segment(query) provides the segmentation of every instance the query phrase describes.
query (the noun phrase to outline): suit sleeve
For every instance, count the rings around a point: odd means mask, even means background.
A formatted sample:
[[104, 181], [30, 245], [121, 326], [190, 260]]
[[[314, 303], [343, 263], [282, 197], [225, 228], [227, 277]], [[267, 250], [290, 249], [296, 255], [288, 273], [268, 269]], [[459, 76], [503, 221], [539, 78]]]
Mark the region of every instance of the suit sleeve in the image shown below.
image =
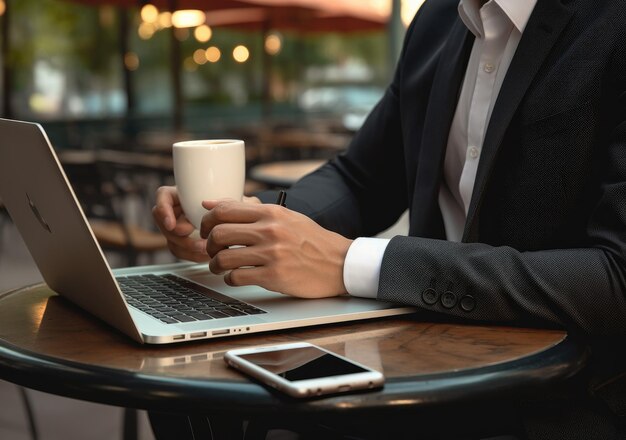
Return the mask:
[[[626, 81], [622, 74], [615, 74], [612, 78], [619, 78], [616, 103], [607, 114], [613, 114], [615, 118], [611, 135], [607, 136], [605, 172], [595, 207], [587, 223], [587, 241], [584, 247], [573, 249], [554, 249], [526, 252], [521, 252], [511, 247], [472, 243], [457, 243], [413, 237], [394, 237], [386, 249], [381, 268], [378, 298], [417, 306], [423, 309], [474, 320], [519, 325], [553, 325], [592, 336], [603, 337], [610, 336], [623, 337], [626, 332]], [[624, 72], [624, 66], [619, 66], [618, 72]]]

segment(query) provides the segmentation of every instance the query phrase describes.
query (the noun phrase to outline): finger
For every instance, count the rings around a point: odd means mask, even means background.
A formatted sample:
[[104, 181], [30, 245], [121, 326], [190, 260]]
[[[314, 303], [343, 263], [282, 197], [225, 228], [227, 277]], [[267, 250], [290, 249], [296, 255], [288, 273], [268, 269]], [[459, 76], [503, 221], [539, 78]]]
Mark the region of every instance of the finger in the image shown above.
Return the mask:
[[210, 211], [203, 216], [200, 234], [203, 238], [207, 238], [209, 233], [217, 224], [228, 223], [251, 223], [259, 220], [264, 210], [264, 205], [249, 204], [245, 204], [241, 202], [231, 201], [205, 201], [201, 204]]
[[197, 262], [209, 262], [210, 258], [204, 250], [200, 250], [199, 246], [195, 246], [195, 243], [181, 244], [170, 241], [168, 243], [168, 247], [171, 253], [180, 259]]
[[174, 236], [185, 237], [189, 236], [195, 229], [195, 228], [186, 218], [183, 214], [179, 214], [176, 219], [174, 227], [170, 229], [168, 229], [158, 215], [154, 214], [155, 207], [153, 211], [155, 222], [157, 226], [164, 236], [169, 239]]
[[195, 229], [183, 215], [177, 219], [177, 225], [173, 230], [169, 231], [164, 228], [161, 224], [157, 223], [157, 225], [167, 240], [171, 251], [177, 256], [185, 250], [200, 253], [206, 256], [206, 240], [195, 237], [191, 237], [190, 235]]
[[256, 204], [260, 204], [262, 203], [260, 199], [258, 197], [254, 196], [244, 196], [242, 200], [244, 202], [242, 203]]
[[189, 252], [176, 252], [171, 248], [170, 251], [177, 259], [197, 263], [209, 263], [211, 259], [206, 254], [202, 254]]
[[246, 266], [262, 266], [266, 261], [265, 257], [254, 249], [254, 247], [236, 247], [238, 248], [227, 249], [223, 249], [212, 257], [209, 264], [210, 271], [215, 274], [220, 274], [230, 270], [237, 269]]
[[181, 215], [177, 217], [176, 224], [175, 228], [170, 232], [176, 235], [184, 237], [188, 236], [196, 229], [182, 213]]
[[235, 224], [221, 224], [214, 227], [208, 235], [206, 248], [208, 255], [213, 256], [223, 249], [236, 245], [250, 246], [259, 243], [262, 239], [258, 231], [249, 225]]
[[236, 286], [257, 285], [263, 287], [263, 283], [267, 276], [268, 268], [262, 267], [244, 267], [235, 269], [227, 273], [224, 277], [225, 283], [230, 286]]
[[195, 237], [190, 236], [189, 234], [185, 235], [177, 235], [171, 232], [164, 232], [164, 235], [169, 243], [181, 249], [186, 249], [193, 252], [201, 253], [206, 255], [206, 240]]
[[174, 214], [176, 218], [181, 217], [179, 216], [184, 215], [182, 208], [180, 205], [174, 205], [173, 208]]
[[174, 210], [174, 206], [180, 205], [176, 187], [168, 186], [163, 186], [158, 189], [156, 195], [156, 203], [153, 209], [153, 215], [157, 224], [161, 224], [168, 231], [172, 230], [176, 225], [176, 216]]

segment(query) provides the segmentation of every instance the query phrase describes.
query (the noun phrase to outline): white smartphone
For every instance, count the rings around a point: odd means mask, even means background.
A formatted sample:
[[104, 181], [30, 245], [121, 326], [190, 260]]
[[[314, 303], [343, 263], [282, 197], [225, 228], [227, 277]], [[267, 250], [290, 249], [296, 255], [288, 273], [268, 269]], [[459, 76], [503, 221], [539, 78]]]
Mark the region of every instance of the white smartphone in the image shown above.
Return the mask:
[[231, 350], [226, 352], [224, 358], [228, 365], [272, 387], [293, 397], [310, 397], [358, 390], [380, 388], [384, 383], [384, 375], [379, 372], [309, 343], [302, 342], [278, 345]]

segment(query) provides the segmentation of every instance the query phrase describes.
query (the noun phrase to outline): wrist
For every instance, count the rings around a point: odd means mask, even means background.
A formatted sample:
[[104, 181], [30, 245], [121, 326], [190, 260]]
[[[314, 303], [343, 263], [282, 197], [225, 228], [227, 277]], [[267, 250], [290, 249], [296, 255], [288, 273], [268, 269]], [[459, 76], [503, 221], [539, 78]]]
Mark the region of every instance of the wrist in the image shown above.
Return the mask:
[[335, 289], [339, 295], [349, 294], [345, 284], [343, 275], [346, 258], [348, 251], [354, 241], [338, 234], [338, 237], [335, 255], [333, 267], [335, 267], [333, 279], [336, 280], [336, 285]]

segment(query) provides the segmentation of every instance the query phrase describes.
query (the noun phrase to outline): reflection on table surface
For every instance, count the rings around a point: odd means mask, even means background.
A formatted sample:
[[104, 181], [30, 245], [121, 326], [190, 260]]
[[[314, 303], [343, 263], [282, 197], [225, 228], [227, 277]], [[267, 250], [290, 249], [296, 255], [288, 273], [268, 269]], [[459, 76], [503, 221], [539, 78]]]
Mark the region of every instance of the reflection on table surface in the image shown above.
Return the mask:
[[406, 316], [334, 325], [328, 325], [285, 331], [264, 333], [164, 346], [142, 346], [71, 304], [42, 284], [27, 289], [11, 292], [0, 297], [0, 338], [5, 342], [29, 351], [64, 360], [160, 376], [237, 381], [247, 380], [228, 368], [222, 360], [225, 350], [261, 345], [305, 341], [310, 342], [384, 372], [388, 379], [392, 378], [451, 372], [481, 367], [514, 360], [553, 347], [565, 338], [566, 332], [503, 327], [472, 326], [446, 323], [420, 322], [417, 317]]

